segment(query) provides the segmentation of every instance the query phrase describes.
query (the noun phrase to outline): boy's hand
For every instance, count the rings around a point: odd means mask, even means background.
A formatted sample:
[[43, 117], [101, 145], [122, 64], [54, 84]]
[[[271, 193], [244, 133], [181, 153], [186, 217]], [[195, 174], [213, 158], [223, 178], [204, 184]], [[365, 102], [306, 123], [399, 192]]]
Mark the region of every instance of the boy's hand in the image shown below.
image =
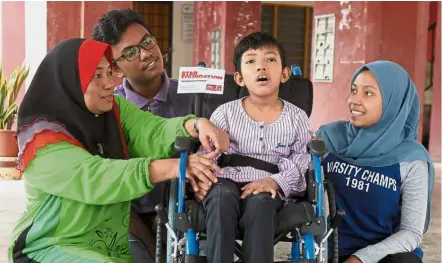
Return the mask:
[[251, 194], [255, 195], [264, 192], [268, 192], [272, 194], [272, 198], [276, 198], [277, 192], [279, 190], [279, 186], [275, 180], [271, 178], [266, 178], [256, 181], [252, 182], [246, 185], [242, 188], [241, 189], [243, 192], [241, 196], [242, 199], [244, 199]]

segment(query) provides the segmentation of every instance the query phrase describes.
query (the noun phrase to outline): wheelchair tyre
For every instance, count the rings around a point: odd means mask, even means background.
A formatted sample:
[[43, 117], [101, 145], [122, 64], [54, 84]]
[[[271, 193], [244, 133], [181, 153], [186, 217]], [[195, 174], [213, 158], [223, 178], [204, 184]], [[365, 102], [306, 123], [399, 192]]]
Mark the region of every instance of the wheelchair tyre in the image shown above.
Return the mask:
[[[169, 197], [168, 208], [168, 221], [172, 229], [174, 229], [174, 216], [177, 212], [177, 191], [174, 189], [177, 189], [177, 183], [178, 185], [177, 179], [173, 179], [175, 180], [171, 180], [170, 185]], [[168, 232], [167, 237], [167, 263], [174, 263], [172, 257], [173, 248], [172, 244], [173, 240], [171, 235]]]

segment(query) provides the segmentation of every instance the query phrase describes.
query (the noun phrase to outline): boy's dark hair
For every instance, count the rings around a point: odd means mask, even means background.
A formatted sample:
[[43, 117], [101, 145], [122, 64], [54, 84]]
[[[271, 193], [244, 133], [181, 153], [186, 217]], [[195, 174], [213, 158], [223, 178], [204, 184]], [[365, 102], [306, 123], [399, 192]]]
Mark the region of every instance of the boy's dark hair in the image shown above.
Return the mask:
[[285, 51], [281, 44], [269, 33], [265, 32], [254, 32], [243, 38], [237, 45], [234, 52], [233, 61], [235, 67], [235, 71], [241, 73], [241, 63], [242, 55], [247, 51], [251, 49], [257, 49], [266, 46], [277, 47], [278, 51], [281, 58], [282, 68], [286, 67], [286, 62]]
[[130, 25], [135, 23], [139, 24], [147, 29], [150, 34], [151, 32], [147, 24], [145, 24], [142, 16], [133, 10], [129, 9], [120, 9], [118, 10], [112, 10], [103, 15], [94, 26], [91, 36], [92, 39], [112, 45], [116, 44], [120, 41], [121, 35]]

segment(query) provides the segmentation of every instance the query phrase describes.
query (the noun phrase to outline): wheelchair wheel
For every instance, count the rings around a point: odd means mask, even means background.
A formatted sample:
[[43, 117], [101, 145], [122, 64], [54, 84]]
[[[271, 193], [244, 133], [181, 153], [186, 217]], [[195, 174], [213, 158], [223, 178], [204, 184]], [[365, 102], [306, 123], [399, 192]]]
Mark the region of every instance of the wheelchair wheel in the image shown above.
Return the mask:
[[[173, 230], [174, 228], [174, 215], [176, 214], [177, 210], [177, 192], [174, 190], [170, 190], [172, 191], [169, 191], [168, 214], [168, 220], [170, 225]], [[175, 263], [172, 256], [173, 252], [173, 248], [172, 244], [173, 240], [172, 236], [168, 233], [167, 236], [167, 251], [166, 262], [169, 263]], [[170, 182], [170, 189], [176, 189], [177, 187], [177, 179], [175, 179]]]

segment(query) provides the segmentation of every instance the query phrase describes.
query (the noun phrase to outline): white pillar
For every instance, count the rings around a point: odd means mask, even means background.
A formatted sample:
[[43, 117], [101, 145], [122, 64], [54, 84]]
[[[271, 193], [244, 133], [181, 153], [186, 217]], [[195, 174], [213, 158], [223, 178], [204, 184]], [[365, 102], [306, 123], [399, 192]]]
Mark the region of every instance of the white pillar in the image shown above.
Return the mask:
[[26, 65], [30, 67], [30, 71], [25, 86], [27, 90], [36, 71], [42, 60], [47, 52], [47, 5], [46, 1], [25, 1], [25, 61]]

